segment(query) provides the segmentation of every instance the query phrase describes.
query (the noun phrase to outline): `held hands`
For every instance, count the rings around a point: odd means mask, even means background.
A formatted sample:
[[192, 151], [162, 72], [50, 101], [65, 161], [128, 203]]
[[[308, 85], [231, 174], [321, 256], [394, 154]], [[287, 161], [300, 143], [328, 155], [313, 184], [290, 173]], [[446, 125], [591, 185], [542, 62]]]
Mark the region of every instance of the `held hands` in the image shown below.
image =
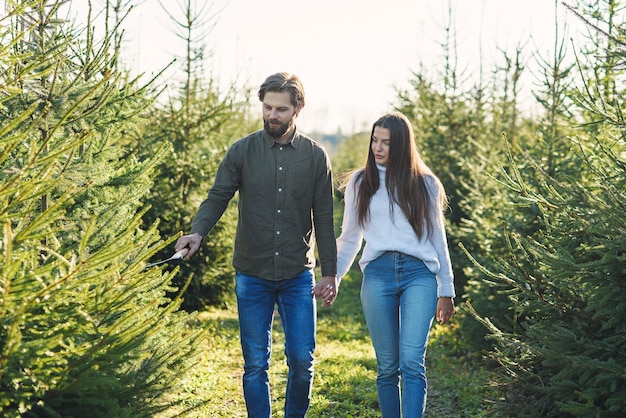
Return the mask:
[[[333, 304], [336, 299], [338, 288], [338, 281], [336, 276], [323, 276], [313, 289], [313, 293], [316, 299], [322, 299], [322, 306], [327, 307]], [[183, 258], [188, 259], [199, 249], [203, 239], [201, 235], [197, 233], [187, 235], [183, 236], [178, 239], [175, 246], [175, 251], [178, 252], [184, 249], [189, 250]]]
[[336, 276], [323, 276], [320, 280], [314, 287], [313, 293], [316, 299], [322, 299], [322, 307], [327, 307], [333, 304], [336, 299], [339, 285], [338, 281]]
[[[313, 289], [313, 293], [316, 299], [322, 299], [323, 303], [322, 306], [327, 307], [333, 304], [337, 296], [338, 286], [338, 281], [336, 276], [323, 276]], [[178, 239], [175, 246], [175, 251], [178, 252], [184, 249], [188, 249], [188, 251], [184, 258], [189, 259], [199, 248], [203, 239], [201, 235], [197, 233], [187, 235], [183, 236]]]
[[452, 297], [439, 297], [437, 305], [436, 314], [436, 319], [442, 324], [448, 322], [455, 312], [454, 302]]
[[192, 234], [183, 236], [178, 239], [175, 246], [175, 251], [177, 252], [187, 247], [188, 251], [184, 258], [189, 259], [199, 248], [201, 244], [203, 239], [201, 235], [197, 233]]

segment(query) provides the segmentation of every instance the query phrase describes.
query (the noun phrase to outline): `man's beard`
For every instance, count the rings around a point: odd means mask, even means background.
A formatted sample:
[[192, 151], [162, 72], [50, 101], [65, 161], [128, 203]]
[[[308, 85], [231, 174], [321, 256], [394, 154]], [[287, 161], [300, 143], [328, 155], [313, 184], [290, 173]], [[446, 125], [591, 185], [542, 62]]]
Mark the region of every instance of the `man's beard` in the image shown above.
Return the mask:
[[293, 117], [286, 123], [281, 123], [279, 127], [275, 128], [272, 128], [269, 123], [271, 121], [267, 119], [264, 121], [264, 129], [267, 134], [273, 138], [279, 138], [283, 136], [293, 125]]

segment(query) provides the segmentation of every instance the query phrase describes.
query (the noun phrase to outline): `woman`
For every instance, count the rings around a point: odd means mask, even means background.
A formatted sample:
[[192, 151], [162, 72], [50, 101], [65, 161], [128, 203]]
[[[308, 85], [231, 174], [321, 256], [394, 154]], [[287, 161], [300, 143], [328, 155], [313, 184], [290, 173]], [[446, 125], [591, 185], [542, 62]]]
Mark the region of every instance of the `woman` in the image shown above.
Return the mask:
[[365, 240], [365, 244], [359, 264], [363, 274], [361, 302], [376, 355], [378, 372], [377, 379], [378, 398], [383, 418], [403, 417], [408, 418], [421, 417], [425, 408], [427, 388], [424, 363], [429, 332], [435, 316], [442, 324], [448, 321], [454, 313], [454, 292], [453, 277], [444, 226], [443, 211], [446, 201], [445, 192], [440, 181], [421, 159], [415, 143], [411, 124], [403, 114], [396, 112], [384, 115], [373, 124], [370, 146], [365, 166], [350, 175], [345, 188], [345, 206], [341, 234], [338, 240], [338, 278], [346, 274]]

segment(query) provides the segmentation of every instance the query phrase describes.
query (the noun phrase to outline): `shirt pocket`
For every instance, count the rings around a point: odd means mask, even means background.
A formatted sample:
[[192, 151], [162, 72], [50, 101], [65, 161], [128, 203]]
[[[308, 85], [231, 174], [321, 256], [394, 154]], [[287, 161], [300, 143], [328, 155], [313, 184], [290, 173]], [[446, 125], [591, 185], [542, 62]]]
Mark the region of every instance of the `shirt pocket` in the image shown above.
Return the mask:
[[314, 195], [314, 173], [310, 171], [297, 170], [290, 173], [287, 183], [289, 196], [293, 198], [298, 205], [302, 205], [309, 204], [311, 207]]

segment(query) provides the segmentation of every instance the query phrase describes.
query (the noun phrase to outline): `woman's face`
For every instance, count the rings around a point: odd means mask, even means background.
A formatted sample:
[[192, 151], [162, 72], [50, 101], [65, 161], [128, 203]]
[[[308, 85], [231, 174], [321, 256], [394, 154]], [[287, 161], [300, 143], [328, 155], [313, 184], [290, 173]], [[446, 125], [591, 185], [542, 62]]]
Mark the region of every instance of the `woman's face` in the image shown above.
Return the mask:
[[389, 156], [390, 131], [389, 129], [376, 126], [374, 129], [371, 140], [371, 149], [375, 159], [376, 163], [383, 166], [386, 166], [388, 162]]

